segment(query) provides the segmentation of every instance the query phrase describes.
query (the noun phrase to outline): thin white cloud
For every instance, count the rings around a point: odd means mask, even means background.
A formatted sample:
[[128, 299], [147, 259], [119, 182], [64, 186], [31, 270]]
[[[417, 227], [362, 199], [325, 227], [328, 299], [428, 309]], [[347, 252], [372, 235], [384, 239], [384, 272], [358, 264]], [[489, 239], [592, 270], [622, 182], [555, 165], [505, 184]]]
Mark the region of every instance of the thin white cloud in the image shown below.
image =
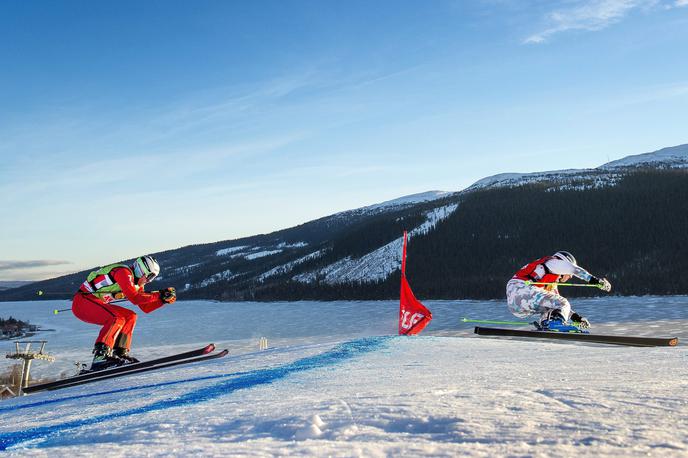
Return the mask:
[[688, 82], [679, 82], [674, 84], [662, 85], [654, 85], [638, 87], [637, 89], [624, 94], [618, 97], [611, 97], [605, 102], [596, 101], [595, 108], [607, 110], [614, 109], [619, 109], [625, 107], [629, 107], [662, 101], [670, 101], [675, 102], [680, 99], [688, 97]]
[[[224, 167], [223, 161], [234, 158], [245, 161], [260, 155], [275, 154], [288, 146], [305, 138], [308, 134], [296, 132], [279, 137], [267, 137], [262, 139], [195, 150], [187, 148], [161, 153], [141, 155], [132, 159], [113, 159], [105, 157], [74, 167], [70, 170], [65, 169], [53, 174], [44, 175], [40, 172], [26, 172], [32, 177], [25, 180], [21, 187], [21, 193], [16, 192], [16, 183], [0, 183], [0, 193], [8, 200], [20, 201], [30, 194], [48, 193], [52, 190], [62, 192], [80, 192], [87, 193], [89, 189], [96, 189], [105, 186], [121, 185], [116, 194], [142, 193], [150, 195], [153, 190], [143, 187], [135, 187], [127, 188], [125, 184], [133, 182], [132, 175], [115, 173], [103, 173], [112, 170], [135, 170], [138, 176], [155, 176], [158, 180], [183, 181], [183, 178]], [[130, 157], [131, 153], [126, 153], [122, 156]], [[193, 192], [200, 191], [197, 186]]]
[[85, 269], [81, 268], [79, 269], [75, 268], [68, 270], [49, 270], [38, 268], [31, 269], [21, 269], [11, 270], [13, 269], [5, 270], [0, 272], [0, 281], [7, 281], [11, 282], [16, 281], [38, 281], [45, 280], [72, 274]]
[[[524, 40], [524, 44], [537, 44], [545, 42], [553, 35], [572, 30], [579, 30], [596, 31], [601, 30], [621, 21], [633, 11], [651, 9], [659, 4], [661, 0], [588, 0], [577, 3], [571, 7], [555, 10], [547, 14], [546, 22], [548, 26], [544, 30], [530, 36]], [[676, 0], [676, 5], [683, 4], [688, 4], [688, 0]]]
[[673, 6], [680, 7], [688, 6], [688, 0], [676, 0]]
[[3, 271], [25, 269], [33, 269], [47, 266], [51, 266], [71, 264], [71, 261], [59, 260], [30, 260], [26, 261], [10, 260], [0, 260], [0, 272]]

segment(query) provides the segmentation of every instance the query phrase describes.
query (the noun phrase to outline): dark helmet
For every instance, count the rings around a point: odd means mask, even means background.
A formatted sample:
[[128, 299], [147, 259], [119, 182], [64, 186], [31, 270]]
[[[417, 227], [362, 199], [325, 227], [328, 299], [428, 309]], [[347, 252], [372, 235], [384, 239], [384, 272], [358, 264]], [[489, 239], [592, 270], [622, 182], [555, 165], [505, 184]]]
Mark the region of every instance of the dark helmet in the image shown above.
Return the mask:
[[577, 266], [577, 262], [575, 258], [570, 252], [564, 251], [557, 251], [553, 256], [553, 257], [558, 259], [567, 261]]

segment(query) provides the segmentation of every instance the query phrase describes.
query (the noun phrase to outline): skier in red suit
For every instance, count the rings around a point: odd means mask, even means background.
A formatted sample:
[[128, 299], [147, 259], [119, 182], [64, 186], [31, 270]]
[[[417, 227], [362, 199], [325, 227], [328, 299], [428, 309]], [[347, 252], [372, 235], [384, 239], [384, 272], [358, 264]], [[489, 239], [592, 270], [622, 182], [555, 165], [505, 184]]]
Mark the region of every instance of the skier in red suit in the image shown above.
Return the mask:
[[152, 281], [160, 272], [159, 263], [151, 256], [144, 256], [136, 259], [131, 266], [123, 264], [112, 264], [91, 272], [74, 297], [72, 307], [73, 314], [82, 321], [102, 326], [93, 350], [94, 357], [90, 370], [100, 370], [110, 367], [139, 361], [129, 355], [132, 335], [137, 319], [136, 313], [126, 308], [112, 304], [113, 300], [125, 299], [138, 306], [144, 313], [149, 313], [176, 300], [176, 293], [174, 287], [150, 293], [144, 292], [144, 286]]

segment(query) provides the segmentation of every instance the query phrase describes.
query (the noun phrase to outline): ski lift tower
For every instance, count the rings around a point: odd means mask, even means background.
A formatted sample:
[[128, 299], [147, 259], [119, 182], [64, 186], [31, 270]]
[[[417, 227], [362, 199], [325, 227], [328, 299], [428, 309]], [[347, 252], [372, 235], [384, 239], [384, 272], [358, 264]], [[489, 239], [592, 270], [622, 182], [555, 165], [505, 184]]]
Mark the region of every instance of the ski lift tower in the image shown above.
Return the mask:
[[[15, 353], [8, 353], [5, 358], [14, 359], [22, 359], [23, 361], [21, 380], [19, 388], [19, 395], [23, 395], [23, 388], [28, 387], [29, 376], [31, 364], [33, 360], [41, 360], [51, 362], [55, 361], [54, 357], [44, 352], [45, 346], [47, 342], [45, 339], [40, 341], [15, 341], [16, 349]], [[37, 352], [31, 350], [31, 344], [40, 344], [40, 350]], [[25, 345], [24, 350], [20, 349], [20, 345]]]

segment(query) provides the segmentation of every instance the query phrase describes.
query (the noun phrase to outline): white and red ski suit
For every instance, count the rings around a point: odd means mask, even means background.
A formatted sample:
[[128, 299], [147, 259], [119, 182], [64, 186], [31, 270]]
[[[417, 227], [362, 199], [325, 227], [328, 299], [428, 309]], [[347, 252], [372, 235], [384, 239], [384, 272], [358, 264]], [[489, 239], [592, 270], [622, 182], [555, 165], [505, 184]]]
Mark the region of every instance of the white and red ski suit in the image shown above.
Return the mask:
[[574, 276], [586, 282], [592, 278], [591, 274], [584, 269], [568, 261], [551, 256], [547, 256], [536, 260], [522, 267], [509, 281], [506, 287], [507, 305], [512, 314], [520, 318], [526, 318], [533, 315], [547, 313], [552, 310], [558, 310], [565, 320], [569, 319], [572, 312], [569, 301], [560, 295], [556, 286], [536, 285], [527, 284], [526, 281], [550, 283], [557, 283], [563, 275]]

